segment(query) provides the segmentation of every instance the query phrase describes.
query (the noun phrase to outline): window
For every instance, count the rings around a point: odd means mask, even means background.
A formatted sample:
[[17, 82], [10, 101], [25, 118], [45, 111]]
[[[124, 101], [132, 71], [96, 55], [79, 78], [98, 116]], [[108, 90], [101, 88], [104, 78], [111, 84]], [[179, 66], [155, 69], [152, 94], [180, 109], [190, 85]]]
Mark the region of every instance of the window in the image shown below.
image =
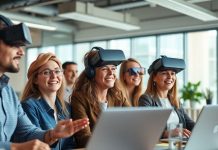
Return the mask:
[[192, 82], [196, 82], [201, 81], [201, 84], [202, 90], [206, 90], [204, 89], [209, 88], [213, 91], [214, 95], [213, 103], [217, 103], [216, 99], [217, 97], [217, 68], [216, 64], [217, 58], [216, 59], [217, 54], [216, 52], [217, 48], [216, 45], [217, 31], [215, 30], [209, 30], [211, 31], [196, 32], [192, 32], [187, 34], [187, 43], [188, 41], [187, 49], [188, 59], [187, 72], [188, 80]]
[[132, 41], [132, 49], [131, 54], [132, 52], [132, 57], [139, 61], [142, 66], [146, 68], [146, 75], [144, 75], [143, 82], [144, 87], [146, 86], [149, 75], [147, 73], [147, 69], [148, 69], [150, 64], [155, 60], [156, 56], [156, 38], [155, 36], [151, 36], [149, 37], [145, 37], [133, 38]]
[[80, 74], [84, 69], [85, 68], [84, 63], [84, 56], [89, 50], [90, 52], [90, 44], [88, 43], [78, 43], [80, 44], [75, 44], [74, 49], [76, 51], [74, 51], [76, 55], [76, 58], [75, 59], [78, 64], [78, 70]]
[[74, 61], [73, 56], [73, 47], [70, 43], [70, 45], [61, 45], [56, 47], [56, 54], [57, 56], [61, 61], [63, 63], [66, 61]]

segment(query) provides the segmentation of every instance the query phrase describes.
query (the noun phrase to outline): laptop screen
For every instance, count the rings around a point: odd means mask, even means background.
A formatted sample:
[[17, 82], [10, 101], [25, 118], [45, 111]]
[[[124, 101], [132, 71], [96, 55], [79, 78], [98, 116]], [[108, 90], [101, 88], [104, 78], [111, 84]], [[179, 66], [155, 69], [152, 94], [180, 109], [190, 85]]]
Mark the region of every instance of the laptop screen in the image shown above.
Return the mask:
[[189, 139], [185, 147], [185, 150], [213, 150], [218, 149], [218, 105], [207, 105], [206, 107], [205, 105], [199, 116], [195, 126]]
[[90, 150], [135, 150], [133, 149], [140, 150], [153, 150], [155, 145], [158, 141], [166, 125], [167, 120], [171, 112], [171, 109], [151, 108], [142, 107], [136, 108], [137, 107], [131, 108], [110, 108], [103, 112], [98, 121], [95, 128], [92, 136], [88, 144], [87, 149]]

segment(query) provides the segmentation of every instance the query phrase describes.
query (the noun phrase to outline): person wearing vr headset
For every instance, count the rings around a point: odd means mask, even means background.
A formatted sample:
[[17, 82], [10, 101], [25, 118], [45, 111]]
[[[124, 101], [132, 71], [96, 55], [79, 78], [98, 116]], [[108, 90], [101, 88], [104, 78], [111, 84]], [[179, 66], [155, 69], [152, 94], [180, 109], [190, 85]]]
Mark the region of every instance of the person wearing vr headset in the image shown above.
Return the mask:
[[[191, 135], [191, 131], [193, 128], [195, 124], [185, 112], [181, 105], [178, 97], [177, 84], [176, 74], [185, 69], [185, 63], [183, 59], [171, 58], [164, 56], [162, 56], [162, 57], [155, 60], [150, 66], [148, 70], [148, 72], [150, 76], [148, 80], [147, 88], [145, 92], [139, 99], [139, 106], [154, 107], [174, 108], [167, 122], [167, 124], [174, 123], [182, 123], [183, 125], [183, 135], [184, 137], [188, 137]], [[166, 129], [163, 133], [162, 138], [167, 138], [168, 136], [168, 132]], [[175, 129], [173, 133], [178, 134], [177, 129]]]
[[130, 58], [122, 62], [120, 69], [120, 71], [119, 78], [120, 76], [120, 81], [123, 87], [127, 98], [132, 105], [133, 106], [138, 106], [138, 102], [139, 98], [142, 94], [143, 82], [142, 83], [143, 77], [143, 76], [145, 73], [145, 68], [141, 67], [140, 63], [135, 59], [134, 58]]
[[73, 119], [78, 119], [88, 117], [90, 122], [89, 126], [83, 130], [75, 134], [76, 141], [79, 147], [81, 148], [85, 147], [90, 137], [95, 126], [96, 122], [100, 115], [100, 113], [109, 107], [119, 107], [130, 106], [127, 99], [124, 96], [122, 92], [116, 76], [116, 71], [117, 67], [125, 58], [123, 51], [119, 50], [105, 50], [99, 47], [93, 47], [92, 50], [85, 54], [84, 61], [85, 66], [85, 70], [81, 73], [76, 82], [75, 85], [72, 96], [71, 95], [72, 113]]
[[89, 124], [87, 119], [77, 121], [73, 121], [70, 119], [59, 122], [54, 129], [49, 130], [45, 131], [40, 129], [33, 125], [26, 114], [23, 110], [17, 96], [15, 92], [9, 84], [9, 77], [4, 74], [7, 72], [16, 73], [20, 70], [19, 66], [19, 62], [23, 55], [25, 55], [24, 49], [21, 47], [31, 43], [31, 38], [30, 33], [28, 28], [25, 24], [13, 25], [10, 19], [0, 15], [0, 72], [0, 135], [0, 149], [4, 149], [7, 150], [11, 149], [22, 150], [41, 149], [45, 150], [50, 149], [49, 145], [51, 145], [57, 142], [59, 138], [69, 137], [86, 126], [85, 125]]

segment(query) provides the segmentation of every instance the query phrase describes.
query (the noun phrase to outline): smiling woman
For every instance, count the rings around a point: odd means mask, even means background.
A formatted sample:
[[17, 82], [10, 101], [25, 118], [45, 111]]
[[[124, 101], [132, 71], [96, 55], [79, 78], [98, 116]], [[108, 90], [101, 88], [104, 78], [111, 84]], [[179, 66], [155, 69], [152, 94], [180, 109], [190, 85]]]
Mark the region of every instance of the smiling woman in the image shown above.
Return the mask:
[[[117, 80], [116, 73], [116, 66], [120, 64], [122, 60], [124, 55], [122, 51], [110, 50], [106, 50], [97, 47], [92, 49], [91, 51], [86, 54], [84, 58], [85, 70], [81, 73], [76, 82], [72, 96], [71, 95], [72, 113], [73, 119], [77, 119], [87, 117], [89, 118], [90, 124], [86, 129], [75, 134], [77, 144], [80, 148], [85, 147], [91, 135], [97, 121], [102, 111], [103, 111], [109, 107], [117, 107], [130, 106], [127, 100], [124, 96], [120, 88], [120, 86]], [[115, 56], [115, 54], [120, 54], [119, 56]], [[109, 53], [112, 55], [104, 55]], [[113, 56], [113, 58], [109, 57]]]
[[[22, 106], [32, 123], [44, 130], [53, 129], [56, 125], [56, 123], [62, 120], [68, 119], [72, 118], [70, 116], [71, 108], [68, 103], [64, 101], [63, 96], [63, 90], [64, 86], [63, 81], [63, 75], [60, 61], [54, 54], [50, 53], [41, 53], [37, 58], [30, 66], [28, 72], [28, 81], [25, 87], [22, 97]], [[69, 137], [71, 138], [66, 138], [59, 141], [58, 144], [53, 146], [53, 150], [71, 149], [76, 147], [76, 145], [73, 137]]]

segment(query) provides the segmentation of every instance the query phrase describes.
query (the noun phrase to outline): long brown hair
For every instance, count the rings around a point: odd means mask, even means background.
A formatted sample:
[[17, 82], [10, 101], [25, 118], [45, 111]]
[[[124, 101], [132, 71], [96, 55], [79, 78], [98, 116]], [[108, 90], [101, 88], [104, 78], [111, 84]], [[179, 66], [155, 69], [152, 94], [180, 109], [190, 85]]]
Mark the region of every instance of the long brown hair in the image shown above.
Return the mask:
[[[95, 79], [93, 78], [91, 79], [87, 77], [85, 70], [79, 75], [79, 76], [76, 81], [73, 92], [71, 97], [71, 101], [72, 101], [74, 96], [78, 96], [83, 97], [89, 99], [90, 104], [96, 113], [100, 112], [99, 104], [98, 99], [98, 92]], [[108, 98], [112, 100], [121, 100], [126, 99], [122, 92], [120, 84], [118, 80], [116, 80], [113, 87], [108, 89], [107, 95], [107, 99]], [[97, 51], [91, 51], [87, 53], [86, 53], [84, 58], [84, 62], [91, 58], [96, 52]], [[94, 67], [93, 69], [95, 69]]]
[[[128, 68], [127, 69], [127, 64], [131, 62], [134, 62], [140, 65], [140, 67], [141, 67], [140, 63], [135, 59], [134, 58], [130, 58], [122, 62], [120, 69], [119, 77], [120, 79], [121, 84], [126, 95], [128, 99], [129, 100], [130, 100], [130, 96], [127, 89], [126, 84], [126, 82], [124, 80], [124, 75]], [[144, 76], [140, 75], [141, 81], [139, 85], [135, 87], [135, 90], [134, 88], [132, 99], [133, 97], [132, 105], [134, 106], [138, 106], [138, 102], [139, 98], [142, 94], [143, 82], [142, 83], [143, 79], [143, 77]]]
[[[152, 96], [153, 97], [158, 98], [158, 93], [157, 89], [156, 84], [153, 79], [154, 79], [154, 78], [157, 74], [157, 72], [152, 72], [150, 75], [149, 80], [148, 78], [147, 88], [145, 92], [147, 94]], [[167, 96], [172, 106], [176, 107], [177, 108], [181, 107], [179, 105], [178, 95], [177, 86], [177, 80], [175, 80], [175, 82], [173, 86], [168, 92]]]
[[[60, 60], [53, 54], [51, 53], [41, 53], [37, 58], [30, 66], [28, 70], [28, 80], [25, 86], [23, 93], [21, 97], [21, 101], [24, 101], [31, 97], [38, 99], [42, 97], [42, 95], [38, 87], [35, 83], [36, 80], [38, 75], [38, 71], [40, 68], [42, 66], [48, 62], [50, 60], [51, 60], [57, 63], [60, 68], [62, 69]], [[62, 83], [60, 88], [58, 89], [57, 94], [58, 100], [59, 100], [63, 110], [65, 114], [69, 114], [69, 112], [67, 110], [66, 105], [64, 99], [64, 80], [62, 80]]]

